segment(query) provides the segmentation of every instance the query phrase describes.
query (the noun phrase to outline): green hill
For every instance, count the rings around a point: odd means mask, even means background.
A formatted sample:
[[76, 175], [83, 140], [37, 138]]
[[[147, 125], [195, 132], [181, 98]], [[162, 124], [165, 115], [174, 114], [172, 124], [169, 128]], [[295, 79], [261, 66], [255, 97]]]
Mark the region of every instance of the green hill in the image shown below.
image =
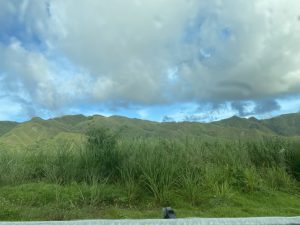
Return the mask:
[[0, 144], [1, 144], [9, 148], [16, 149], [22, 149], [27, 147], [40, 141], [46, 141], [53, 139], [57, 136], [63, 136], [67, 139], [71, 139], [66, 136], [73, 137], [73, 128], [72, 124], [68, 124], [64, 123], [56, 119], [44, 120], [40, 118], [36, 117], [29, 121], [22, 123], [0, 136]]
[[300, 113], [296, 113], [292, 114], [287, 114], [272, 118], [271, 119], [263, 120], [262, 123], [264, 125], [279, 135], [288, 136], [299, 136], [300, 134]]
[[242, 118], [235, 116], [233, 116], [233, 117], [216, 122], [213, 122], [213, 124], [217, 124], [228, 128], [235, 128], [247, 130], [255, 130], [259, 132], [267, 133], [272, 135], [276, 135], [277, 133], [278, 132], [274, 132], [274, 130], [267, 126], [263, 123], [263, 120], [259, 120], [254, 117], [252, 117], [248, 119]]
[[16, 122], [4, 121], [0, 121], [0, 136], [1, 136], [6, 133], [8, 132], [17, 126], [19, 124]]
[[88, 129], [92, 127], [105, 127], [117, 132], [124, 137], [155, 137], [183, 139], [188, 136], [200, 138], [209, 138], [236, 139], [245, 138], [250, 139], [276, 135], [296, 137], [294, 136], [300, 136], [300, 114], [289, 114], [265, 120], [259, 120], [253, 117], [248, 119], [236, 117], [236, 116], [223, 120], [210, 123], [188, 122], [156, 122], [138, 119], [131, 119], [126, 117], [116, 116], [106, 117], [98, 115], [93, 116], [73, 115], [66, 116], [45, 120], [37, 117], [33, 118], [29, 121], [21, 123], [11, 122], [0, 122], [0, 144], [15, 149], [22, 149], [35, 143], [45, 140], [55, 140], [55, 138], [63, 138], [73, 140], [79, 140], [86, 131]]

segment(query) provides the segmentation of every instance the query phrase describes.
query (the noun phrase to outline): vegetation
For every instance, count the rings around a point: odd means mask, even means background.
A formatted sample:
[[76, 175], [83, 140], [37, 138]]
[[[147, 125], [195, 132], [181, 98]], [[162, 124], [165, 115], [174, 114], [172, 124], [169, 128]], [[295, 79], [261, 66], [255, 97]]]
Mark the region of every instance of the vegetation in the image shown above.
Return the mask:
[[87, 117], [80, 115], [67, 116], [46, 120], [39, 118], [34, 118], [29, 121], [21, 123], [5, 122], [0, 122], [0, 145], [4, 148], [11, 150], [22, 151], [26, 148], [30, 147], [41, 141], [56, 143], [58, 139], [66, 139], [73, 142], [80, 142], [84, 137], [85, 132], [92, 127], [99, 127], [108, 128], [114, 132], [118, 132], [121, 137], [132, 139], [133, 138], [154, 138], [179, 139], [183, 141], [187, 137], [199, 138], [207, 140], [209, 139], [228, 140], [246, 139], [250, 140], [255, 139], [259, 139], [263, 136], [281, 136], [299, 139], [300, 131], [300, 113], [285, 115], [266, 120], [258, 120], [254, 118], [247, 119], [235, 117], [220, 121], [211, 123], [185, 122], [178, 123], [174, 122], [161, 123], [115, 116], [110, 117], [96, 116], [91, 116]]
[[239, 216], [300, 215], [299, 177], [300, 169], [300, 143], [295, 139], [271, 136], [266, 136], [259, 139], [241, 139], [237, 140], [205, 138], [191, 135], [180, 139], [168, 137], [163, 138], [153, 137], [130, 137], [122, 135], [122, 131], [109, 130], [99, 125], [87, 131], [80, 141], [74, 142], [63, 138], [52, 141], [42, 141], [36, 142], [22, 151], [14, 151], [0, 146], [0, 220], [20, 220], [94, 218], [98, 217], [107, 218], [121, 218], [160, 217], [160, 207], [172, 205], [177, 211], [179, 216]]
[[0, 121], [0, 136], [8, 132], [14, 128], [19, 124], [15, 122], [4, 121]]

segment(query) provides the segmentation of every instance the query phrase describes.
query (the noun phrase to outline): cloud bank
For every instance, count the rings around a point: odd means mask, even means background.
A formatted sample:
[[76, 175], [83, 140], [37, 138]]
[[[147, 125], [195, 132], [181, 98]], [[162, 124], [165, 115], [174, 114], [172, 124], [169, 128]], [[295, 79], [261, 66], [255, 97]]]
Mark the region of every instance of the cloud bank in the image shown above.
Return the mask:
[[139, 106], [152, 106], [192, 102], [199, 104], [210, 103], [218, 106], [230, 101], [232, 107], [241, 115], [247, 115], [246, 104], [250, 101], [255, 103], [253, 113], [260, 114], [280, 109], [276, 99], [300, 94], [300, 2], [296, 0], [255, 0], [251, 1], [233, 0], [224, 1], [220, 0], [203, 1], [193, 0], [154, 0], [150, 1], [140, 0], [80, 0], [76, 1], [70, 0], [14, 0], [10, 1], [0, 0], [0, 97], [3, 101], [16, 103], [29, 114], [47, 113], [52, 114], [63, 113], [69, 108], [80, 107], [81, 104], [106, 105], [113, 108]]

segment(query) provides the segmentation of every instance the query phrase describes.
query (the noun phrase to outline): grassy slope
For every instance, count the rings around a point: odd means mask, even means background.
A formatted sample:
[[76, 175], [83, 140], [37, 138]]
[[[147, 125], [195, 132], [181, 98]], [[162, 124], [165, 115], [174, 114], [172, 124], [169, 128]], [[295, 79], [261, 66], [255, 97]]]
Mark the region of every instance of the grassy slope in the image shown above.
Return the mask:
[[72, 124], [63, 123], [56, 119], [52, 120], [44, 120], [40, 118], [34, 118], [27, 122], [22, 123], [12, 129], [1, 136], [0, 137], [0, 143], [10, 149], [19, 150], [24, 150], [24, 148], [42, 141], [50, 141], [57, 138], [63, 138], [67, 140], [71, 140], [78, 139], [78, 135], [74, 134], [74, 130]]
[[[0, 220], [66, 220], [70, 219], [117, 218], [161, 218], [161, 207], [147, 202], [152, 199], [145, 198], [133, 204], [129, 204], [123, 195], [121, 187], [113, 187], [101, 198], [100, 202], [93, 202], [92, 188], [85, 185], [74, 184], [66, 186], [61, 186], [53, 184], [38, 183], [15, 186], [6, 186], [0, 188], [0, 204], [1, 208], [0, 215]], [[229, 196], [221, 197], [210, 196], [204, 193], [199, 193], [202, 197], [202, 203], [194, 207], [187, 202], [178, 200], [172, 204], [177, 213], [177, 217], [238, 217], [261, 216], [298, 216], [300, 213], [300, 195], [274, 191], [272, 192], [244, 194], [238, 193], [233, 193]]]
[[275, 132], [280, 135], [289, 136], [299, 136], [300, 134], [300, 113], [295, 113], [293, 114], [289, 114], [283, 115], [273, 118], [262, 121], [262, 124], [273, 130]]
[[0, 136], [1, 136], [6, 133], [13, 129], [14, 128], [19, 124], [15, 122], [5, 121], [0, 121]]
[[274, 135], [277, 133], [275, 132], [267, 126], [264, 125], [262, 121], [255, 119], [257, 118], [252, 117], [248, 119], [242, 118], [240, 118], [235, 116], [233, 117], [216, 122], [213, 123], [216, 124], [226, 127], [231, 128], [237, 128], [241, 129], [254, 130]]
[[69, 132], [71, 137], [75, 133], [84, 133], [88, 128], [93, 126], [100, 127], [106, 127], [119, 132], [122, 136], [129, 137], [161, 137], [184, 138], [187, 136], [192, 136], [204, 138], [211, 138], [232, 139], [241, 138], [256, 139], [262, 136], [279, 134], [289, 136], [293, 136], [300, 135], [300, 114], [291, 114], [267, 120], [258, 121], [254, 118], [246, 119], [235, 117], [220, 121], [211, 123], [181, 122], [182, 123], [161, 123], [136, 119], [131, 119], [124, 117], [114, 116], [110, 117], [96, 116], [86, 117], [81, 115], [67, 116], [47, 120], [43, 120], [39, 118], [34, 118], [30, 121], [19, 124], [7, 122], [1, 122], [0, 135], [0, 143], [14, 149], [22, 149], [42, 140], [53, 138], [63, 132], [66, 138]]

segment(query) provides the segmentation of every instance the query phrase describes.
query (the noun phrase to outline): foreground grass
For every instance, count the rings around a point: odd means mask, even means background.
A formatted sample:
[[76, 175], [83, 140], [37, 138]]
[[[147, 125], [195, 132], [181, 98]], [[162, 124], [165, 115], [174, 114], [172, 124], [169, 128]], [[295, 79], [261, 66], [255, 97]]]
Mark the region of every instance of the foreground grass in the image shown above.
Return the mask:
[[[54, 184], [40, 183], [33, 183], [14, 186], [4, 186], [0, 187], [0, 220], [4, 221], [21, 220], [63, 220], [86, 219], [115, 219], [138, 218], [161, 218], [161, 209], [164, 205], [157, 203], [153, 197], [145, 195], [141, 198], [133, 201], [128, 198], [122, 187], [107, 185], [102, 187], [75, 183], [63, 186]], [[176, 197], [170, 205], [175, 208], [178, 217], [241, 217], [264, 216], [300, 216], [300, 196], [296, 191], [294, 193], [287, 193], [280, 191], [274, 191], [246, 193], [233, 192], [227, 195], [219, 196], [210, 195], [209, 193], [197, 193], [201, 196], [198, 204], [194, 207], [177, 193]]]
[[0, 220], [58, 220], [102, 218], [160, 218], [161, 207], [170, 206], [176, 209], [178, 217], [236, 217], [259, 216], [287, 216], [300, 215], [300, 193], [299, 189], [300, 173], [300, 143], [285, 138], [271, 137], [263, 137], [258, 140], [212, 140], [187, 137], [181, 139], [139, 138], [135, 139], [121, 138], [116, 134], [104, 129], [93, 129], [88, 132], [81, 146], [64, 140], [50, 144], [46, 142], [37, 143], [23, 151], [17, 152], [0, 148]]

